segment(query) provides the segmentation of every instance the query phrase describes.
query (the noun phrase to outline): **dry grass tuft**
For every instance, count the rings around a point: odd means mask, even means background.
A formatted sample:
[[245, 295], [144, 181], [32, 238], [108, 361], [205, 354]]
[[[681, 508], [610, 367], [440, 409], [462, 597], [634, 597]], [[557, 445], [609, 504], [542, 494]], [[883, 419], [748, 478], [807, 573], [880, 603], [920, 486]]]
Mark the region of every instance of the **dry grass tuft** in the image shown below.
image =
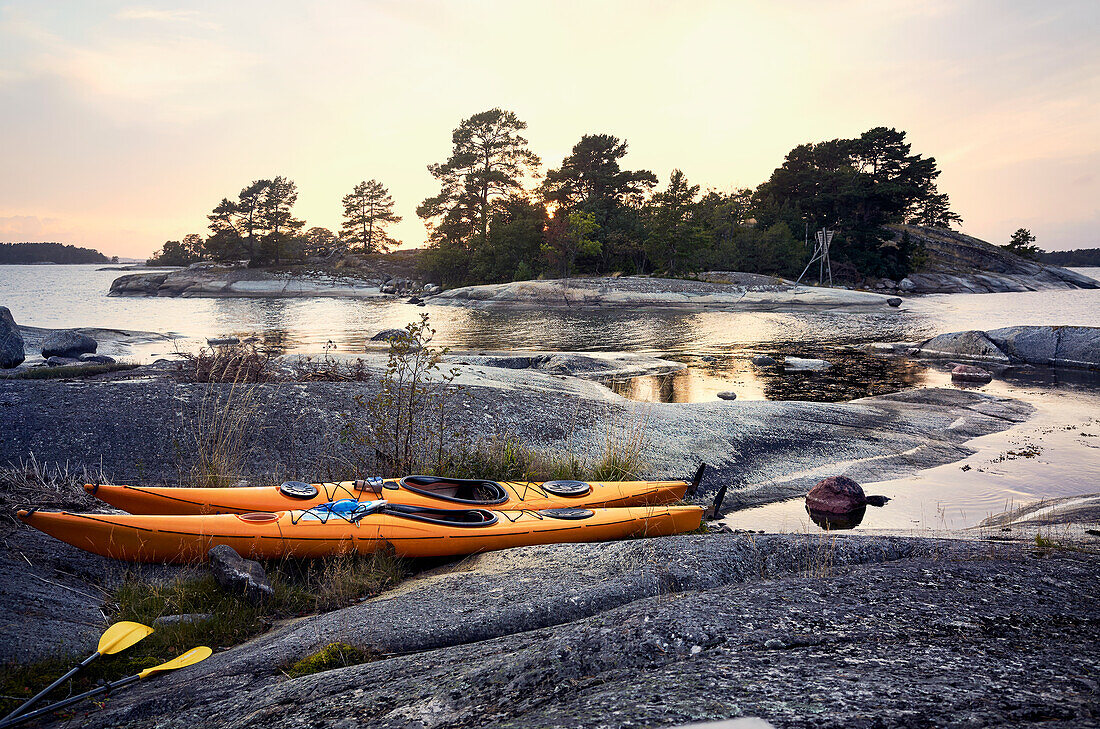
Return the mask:
[[202, 347], [195, 353], [177, 352], [183, 358], [179, 370], [185, 380], [193, 382], [220, 383], [250, 383], [267, 382], [278, 379], [274, 353], [270, 350], [259, 347], [254, 342], [244, 342], [239, 344]]
[[3, 512], [6, 519], [15, 521], [12, 511], [14, 507], [38, 507], [68, 510], [79, 510], [87, 507], [92, 501], [83, 488], [84, 483], [104, 483], [102, 474], [84, 467], [71, 467], [68, 463], [51, 465], [40, 462], [32, 453], [27, 461], [20, 460], [17, 464], [0, 468], [0, 506], [4, 507]]
[[181, 482], [196, 487], [224, 487], [237, 482], [242, 477], [251, 436], [257, 425], [257, 405], [255, 401], [255, 389], [234, 384], [227, 389], [215, 387], [208, 388], [198, 406], [197, 411], [189, 416], [185, 412], [183, 433], [186, 440], [184, 451], [191, 456], [185, 472], [181, 463]]

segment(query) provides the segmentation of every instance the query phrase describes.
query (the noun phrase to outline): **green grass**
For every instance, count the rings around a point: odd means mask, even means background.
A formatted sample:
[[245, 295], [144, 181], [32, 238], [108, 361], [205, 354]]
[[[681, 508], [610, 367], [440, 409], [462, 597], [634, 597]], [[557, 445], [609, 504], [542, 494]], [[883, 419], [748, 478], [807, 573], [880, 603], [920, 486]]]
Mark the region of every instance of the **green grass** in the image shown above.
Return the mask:
[[73, 377], [86, 377], [113, 372], [131, 370], [136, 368], [140, 365], [129, 363], [93, 363], [93, 364], [50, 367], [35, 367], [12, 374], [3, 376], [3, 378], [10, 379], [36, 380], [68, 378]]
[[[245, 598], [220, 589], [211, 575], [197, 567], [168, 582], [151, 582], [135, 577], [122, 582], [113, 592], [108, 603], [111, 621], [129, 620], [151, 625], [160, 616], [203, 613], [212, 615], [212, 620], [156, 626], [155, 632], [119, 655], [102, 657], [76, 677], [70, 686], [59, 687], [55, 698], [94, 687], [99, 680], [115, 680], [171, 659], [200, 644], [216, 649], [236, 645], [266, 631], [277, 621], [310, 613], [338, 609], [375, 594], [402, 579], [408, 570], [406, 563], [384, 552], [371, 555], [352, 554], [317, 560], [281, 560], [264, 565], [275, 592], [274, 597], [259, 606], [250, 604]], [[0, 665], [0, 716], [10, 711], [86, 656], [57, 656], [27, 664]], [[344, 650], [328, 658], [351, 666], [353, 654]]]

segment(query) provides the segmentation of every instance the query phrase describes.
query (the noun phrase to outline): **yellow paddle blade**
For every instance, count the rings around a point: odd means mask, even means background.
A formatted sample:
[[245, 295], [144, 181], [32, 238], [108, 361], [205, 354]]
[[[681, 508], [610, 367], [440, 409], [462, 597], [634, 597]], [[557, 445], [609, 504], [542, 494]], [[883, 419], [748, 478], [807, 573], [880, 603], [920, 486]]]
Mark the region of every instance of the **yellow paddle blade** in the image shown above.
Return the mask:
[[101, 636], [98, 646], [98, 653], [105, 655], [115, 654], [128, 648], [154, 632], [153, 628], [135, 622], [123, 621], [111, 625]]
[[190, 666], [199, 663], [212, 655], [212, 649], [205, 646], [201, 646], [192, 649], [181, 655], [171, 660], [156, 666], [145, 669], [138, 674], [139, 678], [144, 678], [151, 674], [164, 671], [174, 670]]

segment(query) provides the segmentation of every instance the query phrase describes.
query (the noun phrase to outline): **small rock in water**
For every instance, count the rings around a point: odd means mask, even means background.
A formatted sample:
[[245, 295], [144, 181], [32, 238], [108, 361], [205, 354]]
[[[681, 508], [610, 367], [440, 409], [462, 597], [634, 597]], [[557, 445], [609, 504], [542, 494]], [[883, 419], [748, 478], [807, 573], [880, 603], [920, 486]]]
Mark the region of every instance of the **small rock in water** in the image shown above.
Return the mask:
[[407, 303], [412, 304], [420, 304], [422, 301], [422, 299], [416, 296], [413, 296], [408, 299]]
[[0, 305], [0, 368], [6, 369], [16, 367], [25, 360], [24, 342], [15, 322], [8, 308]]
[[961, 364], [954, 367], [951, 373], [951, 377], [953, 381], [985, 384], [991, 382], [994, 374], [977, 366]]
[[892, 297], [887, 300], [887, 304], [892, 307], [899, 307], [902, 303], [902, 299], [898, 297]]
[[752, 364], [759, 366], [768, 366], [776, 364], [776, 360], [768, 355], [757, 355], [752, 358]]
[[62, 330], [53, 332], [47, 336], [42, 346], [41, 353], [44, 358], [55, 356], [75, 358], [82, 354], [95, 352], [98, 345], [95, 339], [79, 332], [71, 330]]
[[258, 562], [241, 557], [236, 551], [227, 545], [218, 545], [209, 550], [210, 568], [217, 583], [224, 589], [244, 595], [252, 604], [257, 604], [274, 595], [274, 590], [267, 577], [263, 568]]
[[407, 331], [400, 329], [385, 329], [371, 337], [371, 341], [390, 341], [407, 336]]
[[723, 391], [717, 393], [717, 397], [723, 400], [736, 400], [736, 392], [730, 391]]
[[806, 498], [806, 507], [812, 511], [821, 512], [831, 514], [845, 514], [867, 506], [867, 498], [863, 489], [856, 481], [844, 476], [834, 476], [823, 479], [811, 489]]
[[792, 357], [788, 356], [784, 358], [784, 369], [791, 371], [819, 371], [831, 368], [832, 364], [825, 360], [819, 359]]
[[55, 356], [46, 357], [46, 364], [51, 367], [61, 367], [81, 364], [81, 360], [71, 357]]
[[210, 346], [215, 346], [236, 345], [240, 344], [240, 339], [236, 337], [225, 337], [223, 338], [208, 338], [206, 343]]

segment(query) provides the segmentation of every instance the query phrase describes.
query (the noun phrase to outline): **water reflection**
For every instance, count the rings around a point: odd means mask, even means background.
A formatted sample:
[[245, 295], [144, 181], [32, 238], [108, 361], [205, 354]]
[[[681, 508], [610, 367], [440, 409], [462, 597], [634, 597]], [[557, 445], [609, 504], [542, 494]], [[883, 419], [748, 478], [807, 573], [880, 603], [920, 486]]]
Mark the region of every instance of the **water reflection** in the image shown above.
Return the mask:
[[866, 512], [865, 506], [844, 514], [834, 514], [813, 510], [806, 508], [811, 520], [822, 529], [828, 531], [853, 529], [861, 524]]
[[740, 400], [799, 400], [821, 402], [838, 402], [894, 392], [925, 383], [926, 365], [905, 359], [881, 357], [853, 350], [813, 351], [798, 349], [787, 353], [796, 356], [825, 358], [833, 364], [830, 369], [818, 372], [787, 372], [782, 366], [783, 352], [771, 352], [779, 364], [760, 367], [751, 364], [752, 351], [742, 351], [736, 355], [696, 357], [667, 356], [689, 365], [687, 369], [664, 375], [646, 376], [610, 382], [609, 387], [618, 394], [629, 399], [647, 402], [685, 403], [718, 400], [718, 392], [733, 391]]

